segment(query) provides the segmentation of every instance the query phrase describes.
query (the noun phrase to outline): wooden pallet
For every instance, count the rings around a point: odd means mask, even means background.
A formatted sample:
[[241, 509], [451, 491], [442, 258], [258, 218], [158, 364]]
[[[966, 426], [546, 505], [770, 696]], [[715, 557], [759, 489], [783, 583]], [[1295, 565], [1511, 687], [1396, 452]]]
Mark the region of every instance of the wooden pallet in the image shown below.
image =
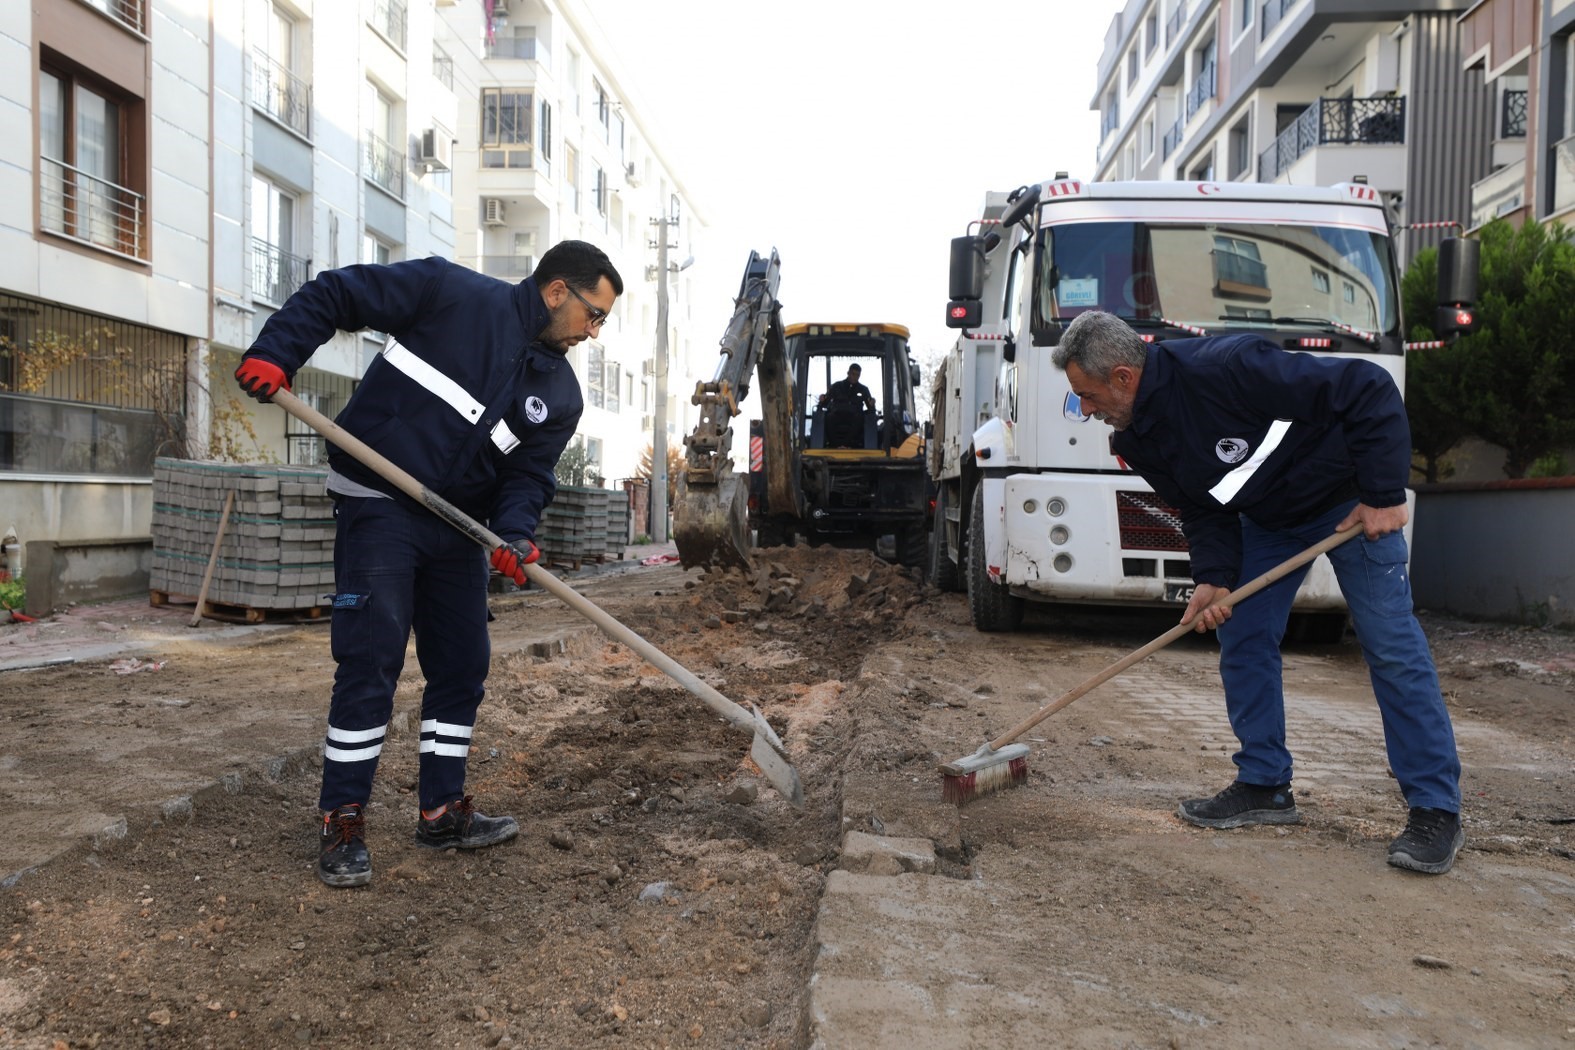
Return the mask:
[[[202, 616], [227, 622], [251, 624], [327, 622], [331, 609], [327, 606], [318, 606], [278, 609], [257, 607], [209, 600], [203, 604]], [[172, 604], [196, 606], [196, 597], [177, 595], [153, 589], [150, 593], [150, 604], [157, 607]]]

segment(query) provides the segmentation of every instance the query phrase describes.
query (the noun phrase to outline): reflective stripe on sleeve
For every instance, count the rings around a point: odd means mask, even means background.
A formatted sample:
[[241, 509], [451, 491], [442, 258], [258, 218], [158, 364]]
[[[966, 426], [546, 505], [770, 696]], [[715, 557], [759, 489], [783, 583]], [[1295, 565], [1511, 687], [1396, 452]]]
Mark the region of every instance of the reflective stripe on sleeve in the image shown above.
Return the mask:
[[445, 402], [472, 423], [478, 421], [485, 407], [469, 395], [462, 387], [429, 363], [423, 360], [390, 336], [382, 353], [388, 362]]
[[500, 451], [506, 454], [510, 452], [520, 444], [520, 440], [507, 425], [506, 421], [500, 420], [491, 433], [493, 443]]
[[370, 747], [348, 750], [325, 745], [323, 755], [325, 760], [341, 762], [357, 762], [379, 757], [383, 745], [380, 740], [376, 745]]
[[1290, 420], [1274, 420], [1251, 458], [1236, 467], [1223, 476], [1208, 492], [1222, 505], [1227, 504], [1236, 496], [1284, 439], [1291, 426]]

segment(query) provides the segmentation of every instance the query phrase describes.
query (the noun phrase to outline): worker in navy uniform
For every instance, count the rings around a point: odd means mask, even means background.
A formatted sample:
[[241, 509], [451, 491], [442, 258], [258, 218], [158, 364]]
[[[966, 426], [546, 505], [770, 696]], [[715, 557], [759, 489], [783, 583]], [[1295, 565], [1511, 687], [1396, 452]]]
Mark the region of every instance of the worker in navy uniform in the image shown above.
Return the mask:
[[1427, 640], [1413, 612], [1404, 534], [1411, 445], [1403, 398], [1389, 374], [1374, 362], [1289, 352], [1250, 333], [1147, 344], [1117, 316], [1090, 310], [1070, 323], [1053, 354], [1085, 411], [1115, 427], [1111, 448], [1180, 513], [1196, 588], [1181, 621], [1217, 631], [1227, 711], [1239, 743], [1236, 781], [1212, 798], [1183, 801], [1177, 814], [1194, 825], [1216, 828], [1297, 822], [1285, 722], [1280, 646], [1297, 589], [1308, 571], [1304, 566], [1230, 609], [1209, 608], [1214, 600], [1339, 530], [1360, 525], [1362, 534], [1328, 551], [1371, 677], [1383, 723], [1388, 761], [1409, 809], [1407, 826], [1388, 848], [1389, 864], [1433, 875], [1448, 871], [1464, 841], [1460, 813], [1460, 759]]
[[863, 414], [865, 410], [874, 411], [876, 403], [869, 389], [860, 382], [861, 365], [850, 364], [845, 378], [831, 385], [817, 402], [826, 409], [826, 444], [832, 447], [862, 447], [864, 443], [864, 431]]
[[[491, 566], [523, 586], [526, 566], [540, 556], [532, 537], [556, 489], [554, 466], [576, 430], [583, 408], [580, 385], [565, 355], [577, 343], [597, 335], [624, 283], [603, 251], [584, 241], [564, 241], [543, 254], [532, 276], [519, 283], [501, 281], [439, 258], [327, 270], [306, 283], [270, 317], [236, 371], [238, 383], [253, 397], [267, 402], [337, 330], [386, 332], [387, 341], [335, 422], [433, 491], [507, 541], [490, 556]], [[411, 631], [425, 682], [420, 726], [417, 843], [434, 848], [476, 849], [512, 838], [519, 830], [513, 817], [489, 817], [474, 808], [465, 792], [466, 760], [490, 662], [487, 601], [488, 557], [469, 538], [331, 443], [327, 486], [335, 504], [336, 540], [331, 645], [336, 664], [322, 774], [319, 877], [330, 886], [365, 886], [373, 870], [364, 838], [364, 817]]]

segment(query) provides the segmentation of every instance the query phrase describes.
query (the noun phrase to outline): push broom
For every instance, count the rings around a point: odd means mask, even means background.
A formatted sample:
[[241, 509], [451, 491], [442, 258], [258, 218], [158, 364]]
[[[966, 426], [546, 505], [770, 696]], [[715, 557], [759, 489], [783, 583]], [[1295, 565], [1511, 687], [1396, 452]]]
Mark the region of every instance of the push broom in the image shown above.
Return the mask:
[[[803, 808], [804, 796], [799, 775], [788, 759], [782, 741], [755, 706], [746, 711], [693, 674], [647, 640], [535, 563], [523, 566], [528, 579], [597, 625], [605, 634], [626, 645], [688, 690], [734, 727], [752, 735], [750, 755], [768, 781], [792, 806]], [[282, 388], [271, 395], [272, 402], [396, 486], [490, 552], [505, 544], [502, 539], [321, 413]]]
[[[989, 741], [973, 754], [940, 766], [944, 800], [960, 804], [982, 795], [1018, 786], [1028, 778], [1028, 745], [1013, 742], [1021, 735], [1103, 683], [1194, 630], [1194, 622], [1178, 624], [1155, 639], [1069, 690], [999, 736]], [[1277, 565], [1215, 602], [1212, 607], [1229, 608], [1361, 532], [1360, 524], [1338, 531], [1311, 547]]]

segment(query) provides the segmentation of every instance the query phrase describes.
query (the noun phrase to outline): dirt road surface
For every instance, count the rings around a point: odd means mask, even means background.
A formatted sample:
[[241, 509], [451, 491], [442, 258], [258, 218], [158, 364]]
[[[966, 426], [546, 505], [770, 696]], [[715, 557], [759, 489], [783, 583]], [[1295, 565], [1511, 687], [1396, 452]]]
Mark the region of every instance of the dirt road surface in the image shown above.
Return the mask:
[[0, 855], [0, 1047], [863, 1047], [1575, 1047], [1575, 641], [1569, 634], [1426, 617], [1464, 760], [1468, 843], [1451, 875], [1431, 879], [1387, 867], [1383, 856], [1405, 813], [1385, 764], [1378, 718], [1355, 644], [1286, 650], [1288, 710], [1303, 825], [1209, 833], [1177, 821], [1176, 801], [1217, 791], [1234, 771], [1211, 640], [1186, 638], [1032, 730], [1028, 783], [959, 808], [942, 803], [937, 769], [1170, 626], [1169, 615], [1110, 610], [1034, 611], [1021, 634], [975, 633], [962, 596], [935, 592], [866, 553], [777, 549], [764, 552], [754, 577], [651, 568], [580, 581], [582, 591], [737, 702], [755, 702], [780, 731], [805, 782], [806, 807], [793, 810], [746, 763], [748, 740], [633, 655], [540, 593], [496, 597], [493, 672], [474, 741], [469, 787], [483, 811], [520, 817], [519, 839], [479, 854], [425, 852], [412, 843], [420, 672], [409, 659], [368, 822], [376, 878], [367, 890], [330, 890], [314, 878], [317, 757], [332, 669], [325, 626], [184, 631], [174, 622], [97, 622], [105, 640], [49, 649], [50, 625], [0, 628], [0, 667], [32, 651], [75, 662], [0, 672], [0, 800], [9, 816]]

